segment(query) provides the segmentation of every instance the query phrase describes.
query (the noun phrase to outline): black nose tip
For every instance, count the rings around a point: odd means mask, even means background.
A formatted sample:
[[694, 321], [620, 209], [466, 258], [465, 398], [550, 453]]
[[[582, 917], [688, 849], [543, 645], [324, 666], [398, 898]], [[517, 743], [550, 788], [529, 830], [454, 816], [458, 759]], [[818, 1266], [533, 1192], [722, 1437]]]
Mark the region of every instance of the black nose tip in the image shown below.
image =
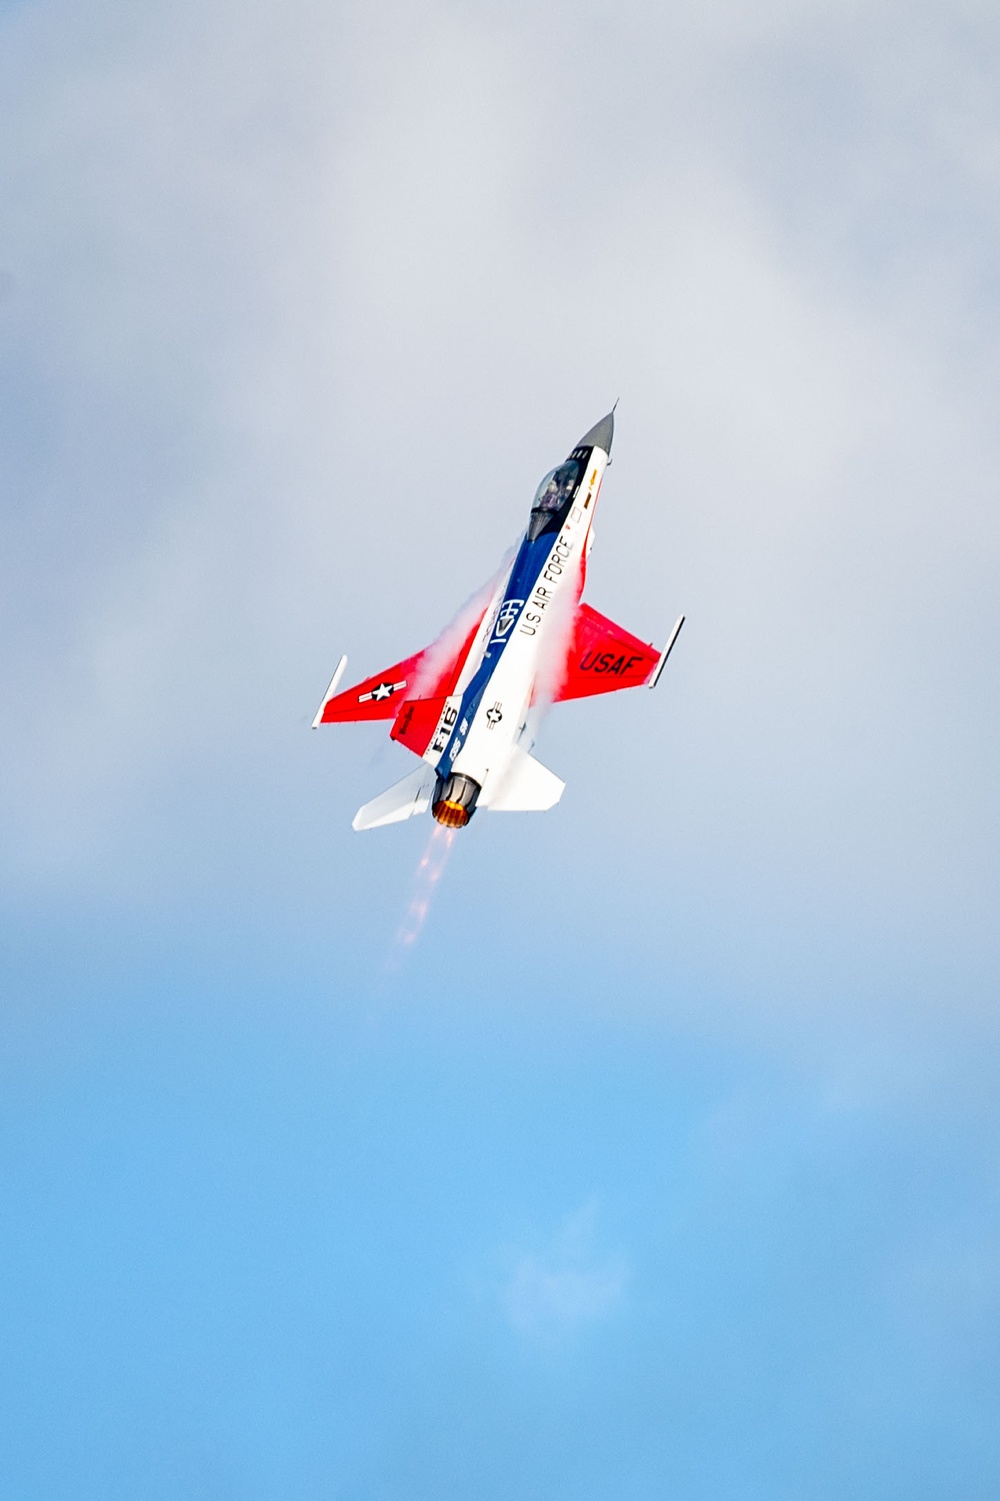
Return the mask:
[[578, 447], [588, 446], [601, 448], [610, 455], [614, 431], [614, 411], [612, 410], [588, 431], [579, 441]]

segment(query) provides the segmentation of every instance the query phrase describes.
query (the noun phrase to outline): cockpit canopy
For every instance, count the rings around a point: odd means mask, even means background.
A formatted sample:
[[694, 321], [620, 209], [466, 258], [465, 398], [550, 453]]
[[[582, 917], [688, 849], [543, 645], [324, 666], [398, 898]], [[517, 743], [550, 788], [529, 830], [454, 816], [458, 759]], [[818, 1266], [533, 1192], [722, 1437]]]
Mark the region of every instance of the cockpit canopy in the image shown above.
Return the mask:
[[571, 458], [547, 474], [539, 486], [533, 502], [527, 536], [532, 542], [545, 531], [556, 531], [560, 528], [578, 487], [582, 471], [582, 465], [578, 460]]

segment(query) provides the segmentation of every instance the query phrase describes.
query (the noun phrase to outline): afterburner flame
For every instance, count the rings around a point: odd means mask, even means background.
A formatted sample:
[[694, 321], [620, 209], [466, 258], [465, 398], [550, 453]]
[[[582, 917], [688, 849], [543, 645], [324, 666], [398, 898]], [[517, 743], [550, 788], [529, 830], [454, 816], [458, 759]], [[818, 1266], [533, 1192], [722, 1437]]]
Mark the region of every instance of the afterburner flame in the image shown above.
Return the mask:
[[470, 817], [469, 810], [459, 803], [448, 800], [440, 800], [433, 805], [432, 812], [434, 819], [441, 825], [450, 830], [461, 828], [468, 824]]
[[411, 900], [395, 937], [386, 968], [391, 971], [399, 968], [405, 953], [412, 949], [419, 938], [429, 913], [434, 892], [444, 872], [454, 837], [454, 829], [435, 823], [415, 874]]

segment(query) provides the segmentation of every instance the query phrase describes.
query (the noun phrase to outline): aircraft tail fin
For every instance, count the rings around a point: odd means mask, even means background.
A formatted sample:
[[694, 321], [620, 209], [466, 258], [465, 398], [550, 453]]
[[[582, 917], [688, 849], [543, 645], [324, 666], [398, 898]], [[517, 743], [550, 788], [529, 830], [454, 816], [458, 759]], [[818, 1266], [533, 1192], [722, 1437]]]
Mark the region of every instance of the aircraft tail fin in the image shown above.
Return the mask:
[[486, 804], [489, 811], [546, 811], [558, 802], [566, 784], [530, 754], [522, 750], [517, 752], [505, 778]]
[[364, 805], [358, 812], [353, 821], [353, 829], [360, 831], [405, 820], [415, 815], [425, 813], [429, 807], [435, 782], [435, 771], [427, 765], [422, 765], [387, 790]]

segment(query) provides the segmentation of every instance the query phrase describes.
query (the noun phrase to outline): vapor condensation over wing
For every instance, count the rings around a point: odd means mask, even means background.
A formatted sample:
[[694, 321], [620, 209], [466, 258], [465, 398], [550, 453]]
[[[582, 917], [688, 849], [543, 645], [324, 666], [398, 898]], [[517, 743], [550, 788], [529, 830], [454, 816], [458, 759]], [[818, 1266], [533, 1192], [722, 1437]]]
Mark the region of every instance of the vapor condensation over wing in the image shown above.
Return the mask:
[[426, 690], [426, 685], [435, 681], [443, 667], [453, 659], [473, 627], [488, 606], [501, 579], [509, 569], [515, 553], [514, 547], [508, 549], [493, 575], [465, 601], [425, 653], [412, 687], [411, 697], [421, 697]]

